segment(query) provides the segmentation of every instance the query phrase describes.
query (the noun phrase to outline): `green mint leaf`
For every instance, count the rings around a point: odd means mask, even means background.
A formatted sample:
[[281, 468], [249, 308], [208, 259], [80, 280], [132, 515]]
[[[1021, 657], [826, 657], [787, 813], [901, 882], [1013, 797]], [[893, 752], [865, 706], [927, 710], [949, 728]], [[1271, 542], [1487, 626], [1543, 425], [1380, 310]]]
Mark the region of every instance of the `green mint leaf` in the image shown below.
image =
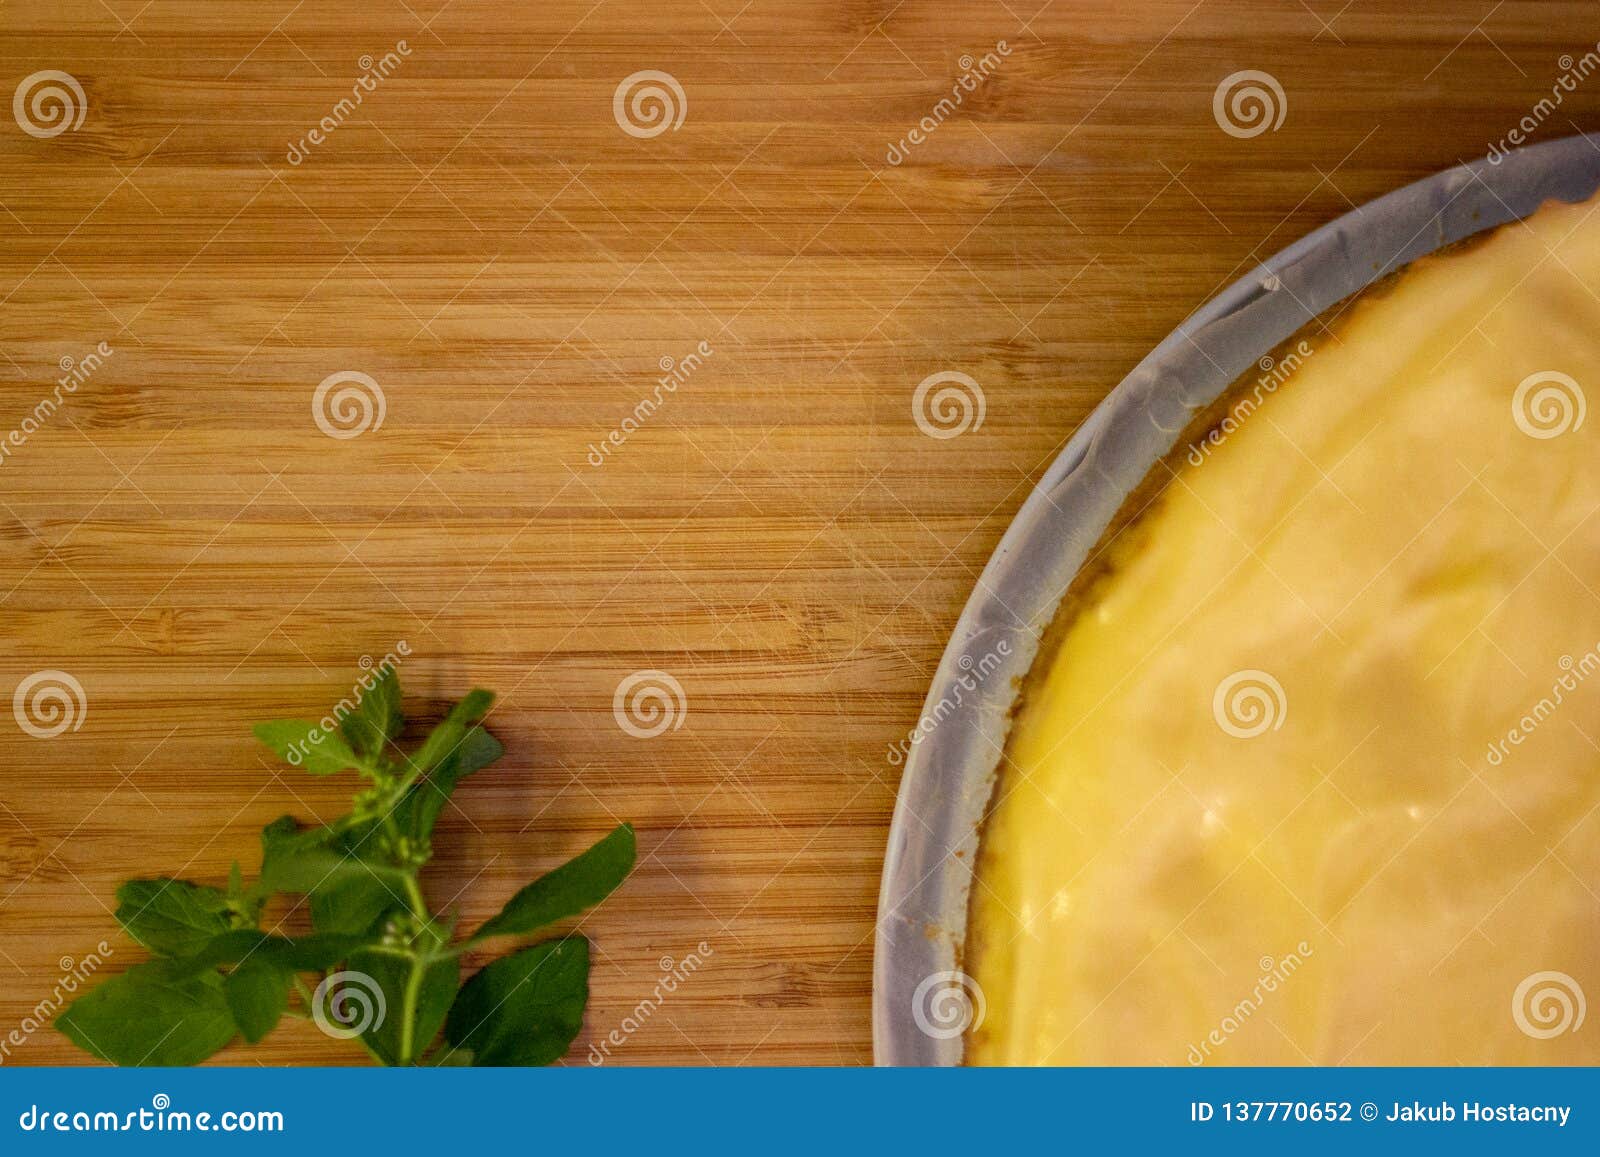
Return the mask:
[[353, 951], [377, 941], [379, 930], [371, 928], [358, 935], [334, 935], [317, 933], [297, 938], [288, 938], [251, 929], [235, 929], [217, 937], [193, 955], [171, 962], [174, 973], [207, 971], [222, 965], [243, 965], [261, 961], [282, 972], [321, 972], [343, 960]]
[[399, 735], [403, 725], [399, 682], [394, 667], [386, 667], [367, 687], [364, 677], [357, 710], [343, 718], [341, 729], [350, 747], [370, 764], [383, 754], [386, 744]]
[[412, 787], [396, 810], [396, 819], [402, 831], [409, 831], [416, 840], [428, 840], [447, 800], [461, 780], [499, 759], [504, 753], [504, 748], [494, 737], [480, 727], [473, 727], [465, 733], [453, 752], [445, 757], [427, 778]]
[[349, 873], [332, 880], [310, 893], [312, 923], [317, 932], [331, 934], [357, 934], [370, 927], [386, 912], [399, 906], [393, 881], [377, 874], [365, 875]]
[[338, 834], [328, 827], [301, 828], [293, 816], [284, 815], [261, 829], [263, 852], [258, 887], [267, 892], [307, 893], [326, 882], [340, 867], [345, 855], [334, 847]]
[[327, 775], [363, 765], [363, 761], [348, 747], [341, 735], [323, 731], [317, 723], [301, 720], [279, 720], [258, 724], [253, 729], [253, 734], [287, 762], [314, 775]]
[[252, 1044], [257, 1043], [274, 1029], [287, 1008], [293, 974], [277, 967], [265, 959], [253, 956], [242, 963], [223, 979], [223, 994], [234, 1021], [245, 1040]]
[[192, 976], [176, 976], [166, 961], [144, 963], [107, 980], [75, 1001], [57, 1017], [54, 1025], [78, 1046], [103, 1059], [119, 1065], [175, 1066], [196, 1064], [214, 1054], [232, 1039], [237, 1029], [224, 994], [222, 977], [213, 971]]
[[299, 833], [301, 829], [299, 822], [293, 815], [284, 814], [263, 827], [261, 834], [263, 853], [267, 852], [274, 843], [284, 840]]
[[454, 706], [445, 719], [432, 731], [409, 761], [411, 770], [418, 772], [425, 772], [435, 767], [460, 746], [471, 726], [483, 717], [494, 701], [493, 693], [480, 689], [474, 689], [459, 703]]
[[375, 1015], [361, 1036], [373, 1051], [389, 1065], [408, 1065], [414, 1063], [436, 1037], [450, 1009], [460, 983], [459, 959], [453, 955], [433, 957], [424, 950], [401, 950], [378, 948], [353, 953], [347, 962], [346, 974], [357, 974], [350, 982], [382, 995], [371, 1008], [381, 1010], [382, 1016]]
[[372, 823], [344, 833], [325, 827], [300, 830], [292, 816], [285, 816], [262, 829], [263, 853], [260, 886], [267, 891], [310, 895], [313, 927], [319, 932], [349, 934], [366, 931], [385, 911], [403, 906], [407, 873], [377, 858], [377, 846]]
[[263, 861], [263, 879], [284, 891], [301, 891], [309, 896], [313, 927], [320, 933], [355, 934], [369, 930], [383, 913], [404, 906], [405, 873], [377, 856], [380, 821], [372, 820], [342, 832], [325, 827], [286, 833]]
[[624, 880], [634, 865], [636, 854], [635, 834], [631, 824], [623, 824], [586, 851], [523, 888], [506, 903], [500, 913], [485, 923], [471, 939], [475, 941], [494, 936], [524, 934], [580, 912], [604, 899]]
[[[548, 941], [493, 963], [461, 986], [460, 945], [449, 946], [454, 923], [431, 918], [417, 886], [417, 869], [430, 858], [433, 829], [458, 783], [504, 755], [502, 745], [479, 724], [495, 699], [477, 688], [452, 708], [401, 769], [390, 754], [404, 724], [398, 679], [392, 669], [381, 669], [322, 721], [282, 720], [257, 725], [255, 734], [288, 762], [320, 776], [354, 767], [373, 782], [356, 799], [353, 812], [326, 826], [303, 828], [287, 815], [262, 829], [262, 867], [257, 883], [247, 886], [237, 861], [230, 867], [225, 890], [166, 878], [130, 880], [118, 891], [120, 923], [161, 958], [135, 967], [82, 994], [56, 1018], [56, 1027], [83, 1049], [118, 1064], [186, 1065], [203, 1061], [241, 1033], [248, 1043], [260, 1042], [287, 1013], [298, 973], [332, 973], [342, 979], [331, 994], [318, 989], [326, 1013], [354, 1028], [375, 1058], [391, 1065], [417, 1064], [443, 1032], [449, 1042], [431, 1054], [437, 1065], [532, 1065], [557, 1060], [580, 1031], [587, 995], [588, 945], [580, 936]], [[585, 910], [624, 881], [637, 857], [634, 829], [624, 824], [580, 855], [524, 888], [466, 944], [487, 937], [530, 933]], [[313, 934], [294, 938], [256, 928], [267, 897], [279, 893], [305, 895], [311, 910]]]
[[313, 893], [346, 877], [381, 880], [392, 885], [394, 903], [403, 903], [401, 889], [407, 874], [399, 868], [376, 859], [377, 847], [364, 831], [354, 836], [325, 827], [300, 830], [292, 817], [285, 816], [263, 829], [263, 858], [260, 881], [262, 887], [272, 892]]
[[231, 927], [227, 894], [217, 889], [171, 878], [127, 880], [117, 891], [118, 906], [115, 916], [124, 929], [138, 942], [159, 955], [185, 957]]
[[582, 937], [543, 942], [487, 965], [462, 986], [445, 1024], [445, 1039], [455, 1049], [471, 1049], [475, 1067], [542, 1066], [562, 1057], [581, 1028], [588, 989], [588, 945]]

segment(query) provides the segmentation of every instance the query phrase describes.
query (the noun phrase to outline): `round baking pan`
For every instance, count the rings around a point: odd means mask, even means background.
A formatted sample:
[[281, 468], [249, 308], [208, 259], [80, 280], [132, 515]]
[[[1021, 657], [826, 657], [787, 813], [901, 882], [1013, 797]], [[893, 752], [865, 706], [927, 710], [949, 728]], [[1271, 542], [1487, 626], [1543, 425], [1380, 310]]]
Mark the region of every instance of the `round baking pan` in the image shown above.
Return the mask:
[[1125, 500], [1197, 416], [1248, 369], [1320, 313], [1422, 255], [1531, 213], [1547, 200], [1584, 201], [1600, 187], [1600, 135], [1565, 138], [1446, 170], [1365, 204], [1285, 248], [1195, 312], [1151, 352], [1099, 405], [1048, 468], [1004, 535], [958, 621], [926, 698], [920, 740], [911, 748], [899, 791], [881, 884], [874, 965], [873, 1041], [878, 1064], [955, 1065], [962, 1060], [963, 1038], [943, 1030], [933, 1003], [960, 965], [972, 875], [984, 812], [991, 797], [1011, 713], [1038, 644], [1065, 592]]

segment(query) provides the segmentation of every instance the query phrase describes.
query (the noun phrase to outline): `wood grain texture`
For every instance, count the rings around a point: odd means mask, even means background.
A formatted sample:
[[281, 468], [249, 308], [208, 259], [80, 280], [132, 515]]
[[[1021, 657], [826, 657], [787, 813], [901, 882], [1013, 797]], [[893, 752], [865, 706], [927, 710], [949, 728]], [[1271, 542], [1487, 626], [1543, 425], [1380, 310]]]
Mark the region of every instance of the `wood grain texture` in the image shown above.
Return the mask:
[[[103, 940], [113, 969], [140, 958], [109, 914], [118, 880], [166, 871], [219, 881], [235, 857], [254, 864], [259, 826], [286, 811], [327, 818], [343, 808], [345, 787], [276, 767], [247, 735], [254, 720], [316, 711], [347, 692], [361, 660], [407, 642], [408, 709], [425, 720], [474, 683], [502, 693], [491, 723], [510, 755], [464, 787], [444, 821], [428, 892], [471, 923], [622, 817], [639, 825], [642, 863], [625, 889], [582, 924], [597, 952], [588, 1025], [574, 1064], [652, 991], [663, 959], [710, 947], [707, 963], [611, 1055], [616, 1063], [866, 1062], [876, 884], [899, 772], [885, 752], [912, 727], [942, 645], [989, 552], [1044, 465], [1108, 389], [1191, 310], [1259, 259], [1358, 202], [1490, 148], [1600, 39], [1593, 3], [897, 0], [598, 0], [68, 1], [0, 8], [0, 89], [52, 68], [80, 82], [87, 110], [77, 130], [35, 138], [0, 114], [0, 442], [102, 341], [113, 353], [0, 460], [0, 692], [42, 669], [68, 671], [85, 689], [81, 726], [48, 740], [0, 726], [0, 1042]], [[670, 671], [688, 699], [683, 726], [650, 740], [625, 735], [612, 716], [617, 683], [640, 668]], [[918, 381], [943, 369], [971, 374], [987, 401], [982, 427], [944, 441], [920, 433], [910, 403]], [[1283, 126], [1246, 140], [1220, 131], [1211, 96], [1225, 75], [1265, 69], [1286, 92]], [[612, 113], [618, 83], [642, 68], [670, 72], [688, 101], [682, 127], [650, 138], [624, 133]], [[351, 439], [328, 438], [312, 419], [317, 383], [346, 369], [371, 375], [385, 395], [383, 424]], [[225, 1063], [357, 1063], [361, 1052], [297, 1023]], [[885, 154], [951, 91], [965, 65], [1005, 40], [1010, 55], [897, 166]], [[702, 341], [713, 353], [596, 468], [587, 456]], [[1539, 123], [1538, 139], [1598, 126], [1600, 79], [1586, 80]], [[47, 1029], [7, 1047], [6, 1064], [86, 1060]], [[333, 112], [364, 71], [404, 39], [410, 54], [349, 113]], [[295, 164], [289, 146], [330, 115], [337, 127]]]

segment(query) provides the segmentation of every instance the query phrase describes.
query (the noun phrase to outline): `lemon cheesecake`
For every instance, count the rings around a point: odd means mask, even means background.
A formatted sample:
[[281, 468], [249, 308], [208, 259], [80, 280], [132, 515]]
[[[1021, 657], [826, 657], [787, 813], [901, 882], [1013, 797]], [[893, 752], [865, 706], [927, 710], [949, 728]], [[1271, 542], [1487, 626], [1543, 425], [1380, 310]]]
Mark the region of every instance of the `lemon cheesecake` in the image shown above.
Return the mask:
[[967, 1061], [986, 1064], [1600, 1064], [1600, 1024], [1584, 1025], [1588, 997], [1600, 995], [1600, 445], [1585, 391], [1600, 391], [1600, 219], [1594, 203], [1553, 206], [1459, 249], [1420, 261], [1310, 329], [1266, 374], [1238, 386], [1220, 420], [1170, 458], [1159, 497], [1108, 544], [1038, 659], [1013, 727], [975, 870], [966, 959], [986, 1012], [967, 1040]]

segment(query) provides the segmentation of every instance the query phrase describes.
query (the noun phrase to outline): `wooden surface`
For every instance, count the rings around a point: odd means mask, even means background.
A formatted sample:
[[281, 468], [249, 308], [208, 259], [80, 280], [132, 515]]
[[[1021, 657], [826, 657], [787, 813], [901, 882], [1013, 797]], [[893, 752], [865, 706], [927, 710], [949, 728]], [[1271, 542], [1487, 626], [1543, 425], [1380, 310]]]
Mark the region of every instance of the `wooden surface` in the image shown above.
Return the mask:
[[[885, 751], [912, 727], [944, 641], [992, 546], [1038, 474], [1099, 398], [1190, 310], [1253, 262], [1362, 200], [1490, 149], [1600, 37], [1593, 3], [1162, 2], [671, 0], [264, 1], [11, 3], [0, 9], [0, 97], [39, 69], [70, 72], [86, 94], [81, 127], [35, 138], [0, 113], [0, 434], [18, 428], [63, 372], [105, 341], [114, 353], [0, 464], [0, 692], [42, 669], [68, 671], [85, 689], [81, 726], [48, 740], [0, 726], [0, 1040], [104, 939], [111, 970], [141, 958], [109, 915], [118, 880], [167, 871], [218, 882], [277, 814], [336, 815], [346, 787], [276, 767], [247, 735], [254, 720], [317, 711], [348, 691], [362, 658], [410, 645], [401, 673], [415, 715], [482, 683], [503, 696], [490, 722], [510, 755], [464, 788], [444, 821], [428, 892], [476, 923], [532, 876], [626, 817], [639, 825], [642, 861], [632, 881], [582, 926], [598, 952], [587, 1029], [574, 1063], [652, 991], [665, 958], [711, 949], [702, 968], [612, 1054], [615, 1063], [865, 1063], [876, 886], [898, 774]], [[688, 701], [683, 726], [650, 740], [625, 735], [612, 714], [617, 683], [640, 668], [671, 672]], [[1282, 126], [1249, 139], [1223, 133], [1211, 107], [1220, 80], [1243, 68], [1270, 72], [1288, 102]], [[913, 389], [938, 370], [968, 373], [985, 394], [983, 425], [949, 440], [925, 436], [912, 418]], [[382, 426], [335, 440], [312, 421], [317, 383], [347, 369], [371, 375], [385, 395]], [[630, 136], [612, 115], [618, 83], [643, 68], [671, 73], [688, 101], [678, 130]], [[227, 1062], [360, 1062], [361, 1052], [297, 1023]], [[599, 468], [585, 458], [699, 342], [714, 352]], [[885, 155], [1001, 39], [1010, 53], [899, 166]], [[297, 165], [285, 155], [401, 39], [410, 53]], [[1537, 140], [1600, 125], [1600, 76], [1541, 119]], [[10, 1048], [7, 1064], [85, 1060], [47, 1029]]]

